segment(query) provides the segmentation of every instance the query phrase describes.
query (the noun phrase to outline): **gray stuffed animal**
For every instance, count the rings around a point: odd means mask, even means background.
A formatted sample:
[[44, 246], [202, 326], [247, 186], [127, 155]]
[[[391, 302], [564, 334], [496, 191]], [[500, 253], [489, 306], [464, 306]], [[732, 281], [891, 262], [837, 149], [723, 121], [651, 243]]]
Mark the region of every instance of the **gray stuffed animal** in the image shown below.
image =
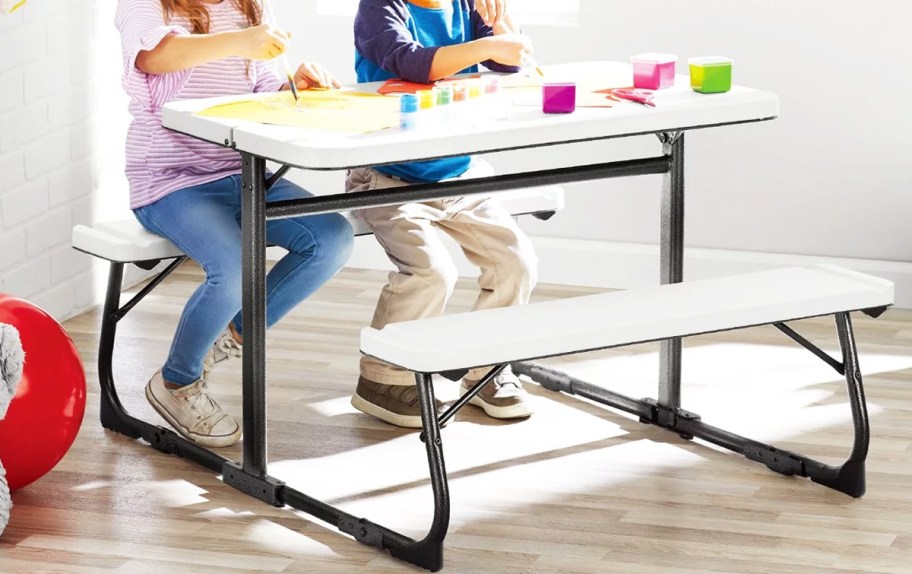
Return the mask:
[[[24, 354], [17, 329], [11, 325], [0, 323], [0, 421], [5, 417], [8, 407], [14, 396], [22, 375], [24, 359]], [[9, 515], [12, 503], [4, 469], [0, 460], [0, 536], [9, 522]]]

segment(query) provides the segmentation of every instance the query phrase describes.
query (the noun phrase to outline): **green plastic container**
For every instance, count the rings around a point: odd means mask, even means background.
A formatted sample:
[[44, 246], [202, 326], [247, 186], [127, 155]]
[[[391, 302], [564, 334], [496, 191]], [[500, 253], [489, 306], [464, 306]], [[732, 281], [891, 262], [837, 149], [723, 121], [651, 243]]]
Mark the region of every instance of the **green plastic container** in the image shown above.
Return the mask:
[[693, 90], [702, 93], [717, 93], [728, 92], [731, 88], [733, 60], [729, 58], [714, 56], [693, 58], [689, 59], [691, 86]]

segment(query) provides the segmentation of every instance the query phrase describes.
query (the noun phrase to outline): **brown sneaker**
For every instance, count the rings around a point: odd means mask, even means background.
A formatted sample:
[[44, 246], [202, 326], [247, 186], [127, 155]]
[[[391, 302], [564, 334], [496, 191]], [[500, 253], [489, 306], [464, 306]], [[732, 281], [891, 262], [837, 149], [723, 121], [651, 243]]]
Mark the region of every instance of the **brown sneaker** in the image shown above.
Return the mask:
[[[470, 403], [483, 409], [488, 416], [499, 419], [509, 419], [529, 417], [533, 414], [533, 409], [529, 398], [515, 374], [508, 367], [469, 401]], [[464, 379], [460, 387], [461, 395], [466, 393], [478, 382]]]
[[[393, 425], [408, 428], [421, 428], [422, 424], [416, 385], [393, 385], [377, 383], [360, 376], [355, 392], [352, 397], [351, 403], [356, 409]], [[444, 403], [435, 399], [436, 411], [440, 410]]]
[[198, 444], [208, 447], [224, 447], [233, 445], [240, 440], [242, 432], [237, 422], [229, 415], [224, 412], [218, 404], [208, 393], [205, 380], [201, 379], [192, 384], [173, 391], [166, 387], [161, 371], [157, 371], [146, 387], [146, 397], [152, 407], [184, 437]]

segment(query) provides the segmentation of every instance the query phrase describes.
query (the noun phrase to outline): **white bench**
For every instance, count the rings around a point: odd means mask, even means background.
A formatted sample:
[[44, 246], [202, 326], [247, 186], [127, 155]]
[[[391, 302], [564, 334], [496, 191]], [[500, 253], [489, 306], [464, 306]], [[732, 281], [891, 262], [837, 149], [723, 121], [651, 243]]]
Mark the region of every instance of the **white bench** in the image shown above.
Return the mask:
[[790, 268], [571, 298], [528, 305], [457, 314], [387, 325], [381, 330], [366, 327], [361, 333], [361, 349], [363, 353], [415, 372], [435, 373], [581, 352], [644, 342], [772, 323], [893, 304], [893, 285], [888, 281], [832, 266], [821, 266], [812, 268]]
[[[134, 217], [97, 223], [92, 226], [78, 225], [74, 226], [72, 234], [72, 246], [76, 249], [112, 262], [131, 263], [171, 259], [184, 256], [183, 252], [169, 241], [144, 229]], [[556, 186], [515, 190], [496, 194], [497, 200], [513, 215], [535, 214], [544, 217], [562, 209], [564, 205], [563, 189]], [[365, 235], [370, 233], [365, 224], [348, 213], [344, 213], [352, 225], [356, 235]]]
[[[388, 325], [381, 330], [364, 328], [361, 335], [361, 351], [365, 354], [415, 372], [418, 386], [424, 385], [432, 373], [444, 373], [453, 378], [468, 368], [512, 364], [517, 371], [531, 376], [547, 388], [579, 395], [638, 415], [641, 420], [669, 428], [686, 437], [697, 436], [745, 455], [785, 474], [798, 474], [858, 497], [864, 492], [863, 464], [868, 442], [867, 415], [848, 312], [860, 310], [876, 316], [893, 303], [893, 283], [835, 266], [823, 265], [810, 268], [796, 267], [565, 299], [521, 306], [457, 314]], [[649, 399], [631, 399], [542, 366], [521, 361], [754, 326], [771, 323], [846, 376], [856, 431], [854, 454], [842, 467], [829, 467], [808, 458], [776, 449], [702, 423], [697, 415], [681, 410], [678, 405], [664, 405]], [[783, 323], [788, 320], [835, 314], [844, 361], [837, 362]], [[469, 400], [465, 397], [438, 419], [443, 423]], [[482, 380], [469, 394], [477, 393], [484, 384]]]

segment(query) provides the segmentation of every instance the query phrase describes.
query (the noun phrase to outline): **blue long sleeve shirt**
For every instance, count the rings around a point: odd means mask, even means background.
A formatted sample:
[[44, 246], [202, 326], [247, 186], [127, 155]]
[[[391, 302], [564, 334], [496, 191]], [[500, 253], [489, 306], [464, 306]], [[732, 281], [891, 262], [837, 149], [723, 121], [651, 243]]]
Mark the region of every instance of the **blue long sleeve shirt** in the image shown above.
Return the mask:
[[[475, 10], [474, 0], [457, 0], [438, 9], [419, 7], [405, 0], [361, 0], [354, 23], [355, 57], [355, 68], [359, 82], [383, 81], [394, 77], [413, 82], [429, 83], [431, 66], [436, 52], [440, 47], [454, 45], [493, 35], [493, 29], [486, 25]], [[471, 162], [470, 156], [450, 158], [377, 167], [378, 171], [409, 182], [434, 182], [459, 176], [467, 170]], [[487, 61], [482, 64], [492, 71], [515, 72], [518, 68]], [[472, 73], [479, 71], [476, 65], [462, 71]]]

